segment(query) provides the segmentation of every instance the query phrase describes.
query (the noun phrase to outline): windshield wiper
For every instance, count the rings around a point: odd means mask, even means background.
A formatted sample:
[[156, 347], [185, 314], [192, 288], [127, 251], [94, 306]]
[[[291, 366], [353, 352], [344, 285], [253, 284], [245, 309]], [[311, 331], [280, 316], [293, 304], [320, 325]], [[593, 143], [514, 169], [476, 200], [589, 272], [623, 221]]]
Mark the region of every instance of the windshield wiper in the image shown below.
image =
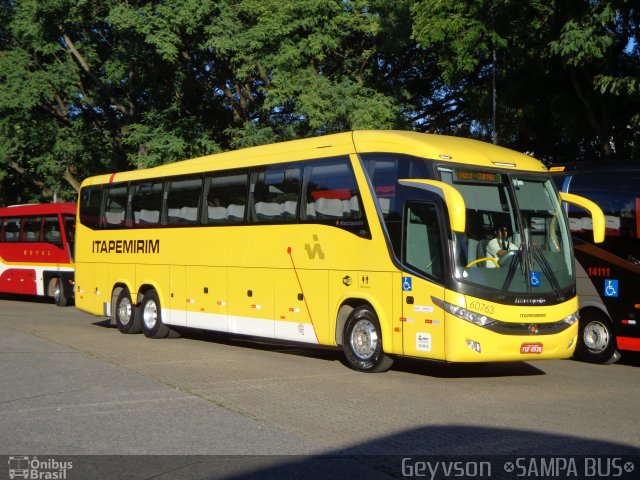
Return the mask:
[[506, 275], [505, 280], [501, 289], [501, 292], [504, 296], [507, 292], [507, 289], [511, 284], [515, 275], [516, 270], [517, 266], [522, 260], [522, 255], [523, 251], [522, 246], [516, 252], [515, 250], [515, 255], [510, 264]]
[[560, 286], [555, 275], [553, 273], [552, 269], [539, 246], [532, 244], [531, 247], [531, 251], [534, 257], [540, 265], [545, 275], [549, 280], [554, 291], [559, 301], [563, 299], [560, 290]]

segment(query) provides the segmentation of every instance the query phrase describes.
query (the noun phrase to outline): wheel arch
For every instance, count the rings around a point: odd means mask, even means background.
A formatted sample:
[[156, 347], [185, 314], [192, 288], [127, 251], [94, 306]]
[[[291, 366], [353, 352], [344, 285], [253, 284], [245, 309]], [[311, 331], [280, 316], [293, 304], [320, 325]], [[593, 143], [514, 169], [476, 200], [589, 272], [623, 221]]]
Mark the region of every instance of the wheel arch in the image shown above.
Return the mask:
[[155, 290], [158, 296], [160, 303], [160, 307], [167, 308], [169, 301], [165, 297], [161, 288], [154, 282], [142, 282], [137, 291], [136, 301], [136, 305], [140, 305], [145, 294], [151, 290]]
[[345, 323], [352, 311], [359, 307], [364, 306], [371, 308], [376, 315], [381, 328], [383, 351], [389, 353], [393, 353], [392, 348], [392, 327], [390, 319], [380, 303], [374, 298], [367, 295], [353, 295], [342, 299], [334, 314], [336, 320], [335, 327], [335, 337], [336, 345], [340, 346], [343, 345], [343, 338]]
[[115, 326], [116, 324], [116, 312], [115, 310], [118, 297], [121, 291], [125, 289], [125, 288], [129, 290], [130, 296], [132, 290], [130, 285], [126, 281], [122, 280], [118, 280], [114, 282], [112, 288], [110, 306], [110, 325]]
[[596, 310], [600, 313], [604, 315], [611, 322], [611, 317], [605, 305], [601, 301], [595, 300], [587, 300], [581, 299], [579, 303], [579, 311], [581, 315], [583, 312]]

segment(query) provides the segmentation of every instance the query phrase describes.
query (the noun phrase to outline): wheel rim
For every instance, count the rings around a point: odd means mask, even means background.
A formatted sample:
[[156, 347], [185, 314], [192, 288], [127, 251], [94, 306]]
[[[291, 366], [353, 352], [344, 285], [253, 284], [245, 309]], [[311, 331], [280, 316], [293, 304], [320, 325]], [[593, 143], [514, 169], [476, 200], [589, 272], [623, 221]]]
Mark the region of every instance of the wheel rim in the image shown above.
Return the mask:
[[123, 298], [120, 302], [118, 306], [118, 319], [122, 325], [128, 325], [131, 319], [132, 308], [130, 298]]
[[350, 340], [350, 344], [353, 351], [359, 359], [367, 361], [372, 358], [377, 348], [379, 340], [377, 331], [374, 324], [370, 321], [362, 318], [361, 320], [357, 321], [352, 330]]
[[607, 347], [610, 340], [609, 330], [602, 322], [592, 321], [584, 329], [583, 337], [585, 346], [590, 350], [596, 352], [603, 352]]
[[142, 316], [144, 324], [147, 330], [152, 330], [155, 326], [157, 322], [158, 315], [158, 311], [156, 303], [152, 300], [150, 300], [144, 305]]
[[56, 303], [59, 303], [60, 299], [61, 291], [60, 282], [58, 281], [56, 281], [54, 287], [54, 299]]

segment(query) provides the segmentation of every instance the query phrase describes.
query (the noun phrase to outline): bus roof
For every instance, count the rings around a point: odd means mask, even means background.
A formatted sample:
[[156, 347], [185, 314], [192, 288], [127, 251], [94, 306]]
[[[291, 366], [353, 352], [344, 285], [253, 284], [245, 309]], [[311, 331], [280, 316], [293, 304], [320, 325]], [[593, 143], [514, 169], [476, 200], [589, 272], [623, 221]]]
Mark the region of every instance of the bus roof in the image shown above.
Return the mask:
[[587, 174], [592, 173], [596, 174], [609, 173], [638, 173], [640, 170], [640, 161], [626, 160], [613, 160], [609, 161], [596, 161], [572, 162], [561, 164], [555, 164], [550, 166], [550, 172], [554, 173], [567, 175], [572, 174]]
[[31, 204], [14, 205], [5, 207], [0, 207], [0, 217], [13, 217], [25, 215], [44, 215], [61, 213], [76, 215], [77, 203], [53, 203]]
[[152, 168], [97, 176], [84, 180], [83, 185], [108, 183], [181, 174], [197, 173], [210, 170], [221, 170], [271, 164], [358, 153], [400, 153], [430, 159], [483, 167], [500, 168], [540, 172], [547, 171], [546, 167], [533, 157], [500, 146], [466, 138], [404, 131], [386, 130], [365, 130], [348, 132], [246, 148], [172, 163]]

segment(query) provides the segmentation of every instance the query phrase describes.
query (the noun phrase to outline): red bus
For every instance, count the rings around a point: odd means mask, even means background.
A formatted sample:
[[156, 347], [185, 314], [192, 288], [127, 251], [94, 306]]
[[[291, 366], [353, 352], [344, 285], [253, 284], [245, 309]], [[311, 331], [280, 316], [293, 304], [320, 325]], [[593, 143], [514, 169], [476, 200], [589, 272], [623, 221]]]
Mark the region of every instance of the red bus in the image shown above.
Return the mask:
[[73, 301], [73, 292], [74, 267], [73, 262], [76, 203], [54, 203], [50, 204], [35, 204], [11, 206], [0, 209], [0, 293], [46, 296], [53, 297], [57, 305], [65, 306]]

